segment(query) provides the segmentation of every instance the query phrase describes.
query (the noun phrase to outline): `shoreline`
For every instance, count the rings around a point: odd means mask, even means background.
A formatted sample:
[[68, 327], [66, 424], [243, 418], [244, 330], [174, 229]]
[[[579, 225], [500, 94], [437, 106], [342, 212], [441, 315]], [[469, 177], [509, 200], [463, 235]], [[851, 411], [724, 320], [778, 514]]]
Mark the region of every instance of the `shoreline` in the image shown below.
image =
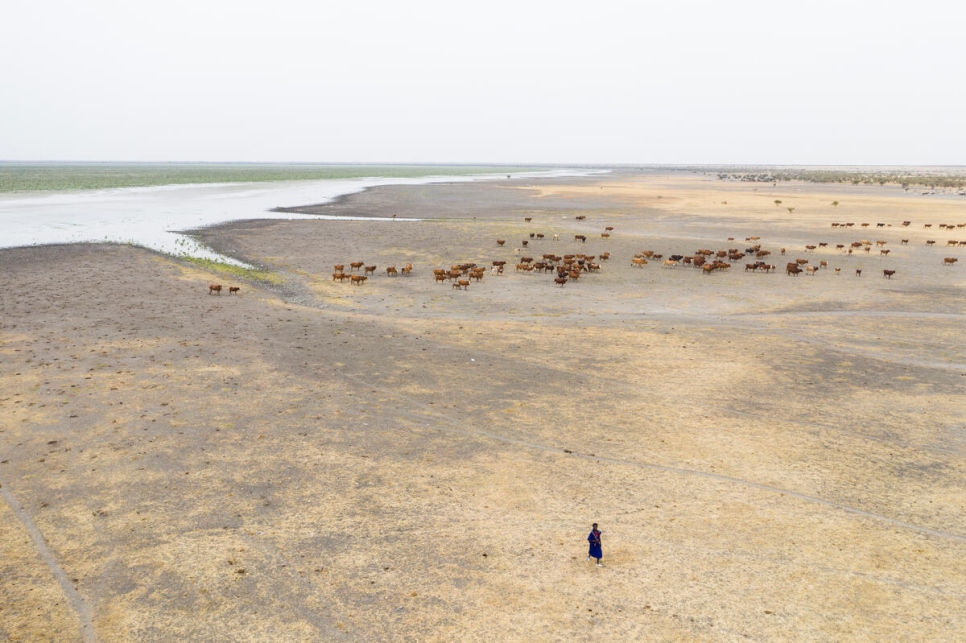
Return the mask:
[[[285, 218], [282, 212], [271, 212], [279, 200], [298, 203], [338, 197], [379, 185], [481, 182], [503, 180], [498, 176], [457, 175], [410, 178], [391, 178], [253, 183], [172, 185], [76, 193], [45, 193], [32, 197], [0, 199], [0, 226], [4, 227], [6, 248], [55, 243], [102, 242], [132, 243], [176, 256], [182, 254], [232, 263], [232, 258], [218, 255], [194, 243], [189, 236], [176, 232], [204, 227], [234, 220]], [[541, 172], [540, 176], [557, 176], [562, 170]], [[579, 174], [590, 171], [574, 168], [569, 173]]]

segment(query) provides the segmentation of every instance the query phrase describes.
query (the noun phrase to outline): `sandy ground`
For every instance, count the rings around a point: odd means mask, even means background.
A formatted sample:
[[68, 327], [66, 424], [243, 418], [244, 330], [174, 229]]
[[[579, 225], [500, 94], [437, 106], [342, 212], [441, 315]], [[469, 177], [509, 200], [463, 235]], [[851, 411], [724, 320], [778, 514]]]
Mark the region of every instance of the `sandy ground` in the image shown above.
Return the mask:
[[[208, 295], [208, 281], [233, 282], [125, 245], [0, 250], [0, 639], [16, 641], [595, 640], [839, 640], [956, 641], [966, 629], [966, 329], [966, 265], [942, 266], [942, 257], [966, 255], [946, 242], [966, 238], [966, 214], [964, 199], [925, 197], [889, 187], [737, 184], [702, 175], [627, 174], [591, 179], [377, 188], [313, 211], [380, 218], [375, 221], [259, 221], [220, 226], [199, 235], [212, 246], [282, 273], [286, 284], [270, 290], [242, 282], [240, 295]], [[798, 257], [829, 264], [813, 276], [745, 272], [742, 264], [707, 276], [689, 267], [631, 266], [630, 258], [646, 248], [666, 255], [747, 246], [754, 235], [779, 266]], [[515, 272], [519, 255], [611, 252], [601, 271], [559, 288], [549, 276]], [[433, 282], [431, 268], [508, 260], [508, 271], [461, 290]], [[380, 267], [362, 287], [331, 281], [332, 265], [355, 260]], [[586, 537], [593, 521], [603, 529], [604, 568], [586, 562]], [[838, 252], [835, 243], [884, 239], [890, 255]], [[384, 267], [415, 264], [409, 277], [387, 278]]]

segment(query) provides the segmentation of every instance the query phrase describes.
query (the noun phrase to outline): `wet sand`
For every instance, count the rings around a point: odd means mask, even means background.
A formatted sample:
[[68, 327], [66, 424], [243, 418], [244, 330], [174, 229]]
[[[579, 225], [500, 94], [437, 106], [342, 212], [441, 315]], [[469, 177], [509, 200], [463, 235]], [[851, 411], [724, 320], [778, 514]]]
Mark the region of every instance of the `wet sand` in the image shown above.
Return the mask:
[[[219, 226], [198, 235], [215, 249], [278, 271], [285, 285], [272, 288], [229, 280], [138, 248], [106, 244], [0, 250], [0, 494], [0, 637], [15, 640], [589, 640], [956, 640], [966, 627], [966, 435], [965, 266], [943, 266], [942, 257], [966, 254], [947, 240], [965, 239], [966, 214], [963, 200], [911, 196], [894, 187], [726, 184], [704, 175], [629, 174], [585, 179], [375, 188], [320, 208], [326, 214], [378, 217], [381, 221], [256, 221]], [[742, 263], [708, 276], [690, 267], [631, 266], [634, 253], [693, 254], [696, 249], [746, 248], [754, 235], [779, 266], [800, 257], [829, 263], [814, 276], [746, 272]], [[549, 276], [514, 271], [520, 255], [611, 252], [600, 271], [558, 288]], [[460, 290], [433, 281], [432, 268], [507, 260], [507, 272]], [[332, 265], [356, 260], [380, 268], [362, 287], [331, 281]], [[604, 568], [587, 563], [585, 538], [593, 521], [603, 529]], [[884, 239], [890, 254], [837, 252], [834, 244]], [[237, 296], [207, 294], [212, 280], [242, 287]], [[383, 268], [413, 263], [411, 276], [388, 278]]]

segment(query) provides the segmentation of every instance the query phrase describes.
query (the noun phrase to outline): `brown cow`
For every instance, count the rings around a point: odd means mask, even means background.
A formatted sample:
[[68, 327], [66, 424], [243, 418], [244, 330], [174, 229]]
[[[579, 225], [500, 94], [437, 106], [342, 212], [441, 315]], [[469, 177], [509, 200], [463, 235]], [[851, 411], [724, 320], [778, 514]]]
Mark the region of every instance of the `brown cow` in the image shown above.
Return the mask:
[[350, 275], [350, 282], [360, 286], [367, 280], [367, 276], [354, 275]]
[[555, 283], [560, 286], [563, 287], [563, 285], [567, 283], [568, 279], [565, 277], [557, 277], [553, 279]]
[[342, 282], [350, 276], [343, 272], [334, 272], [333, 275], [333, 281], [339, 280], [338, 281]]
[[390, 266], [386, 268], [387, 276], [392, 277], [397, 276], [398, 272], [395, 266]]
[[240, 287], [236, 286], [233, 286], [229, 287], [229, 294], [235, 294], [239, 292], [240, 291]]
[[798, 276], [802, 271], [802, 269], [798, 267], [797, 263], [788, 263], [786, 267], [786, 274], [791, 275]]
[[352, 262], [348, 265], [350, 265], [350, 271], [358, 270], [358, 269], [362, 268], [365, 264], [364, 262]]
[[345, 266], [342, 264], [338, 264], [334, 266], [335, 273], [336, 272], [344, 272], [344, 270]]
[[411, 263], [407, 263], [405, 267], [401, 270], [403, 275], [408, 275], [412, 272], [413, 268], [413, 266]]
[[896, 271], [895, 270], [891, 270], [885, 269], [887, 270], [883, 270], [883, 276], [890, 279], [894, 275]]
[[220, 284], [209, 284], [209, 295], [213, 293], [216, 293], [220, 295], [222, 289], [222, 285]]
[[369, 275], [374, 273], [377, 268], [376, 264], [371, 266], [366, 266], [364, 267], [364, 271], [365, 275]]
[[524, 221], [528, 223], [532, 221], [532, 217], [524, 217]]
[[461, 279], [453, 283], [453, 288], [467, 290], [470, 284], [469, 280]]
[[947, 257], [943, 259], [943, 265], [954, 265], [958, 260], [958, 258], [952, 257]]

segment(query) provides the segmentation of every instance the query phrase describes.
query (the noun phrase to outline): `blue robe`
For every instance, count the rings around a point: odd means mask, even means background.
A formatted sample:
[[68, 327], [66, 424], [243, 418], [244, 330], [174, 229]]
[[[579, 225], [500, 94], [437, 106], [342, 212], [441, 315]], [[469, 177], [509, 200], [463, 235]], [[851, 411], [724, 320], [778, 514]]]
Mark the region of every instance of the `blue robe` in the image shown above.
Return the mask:
[[600, 538], [601, 534], [600, 530], [592, 530], [588, 536], [589, 546], [589, 551], [588, 555], [599, 560], [602, 558], [602, 550]]

